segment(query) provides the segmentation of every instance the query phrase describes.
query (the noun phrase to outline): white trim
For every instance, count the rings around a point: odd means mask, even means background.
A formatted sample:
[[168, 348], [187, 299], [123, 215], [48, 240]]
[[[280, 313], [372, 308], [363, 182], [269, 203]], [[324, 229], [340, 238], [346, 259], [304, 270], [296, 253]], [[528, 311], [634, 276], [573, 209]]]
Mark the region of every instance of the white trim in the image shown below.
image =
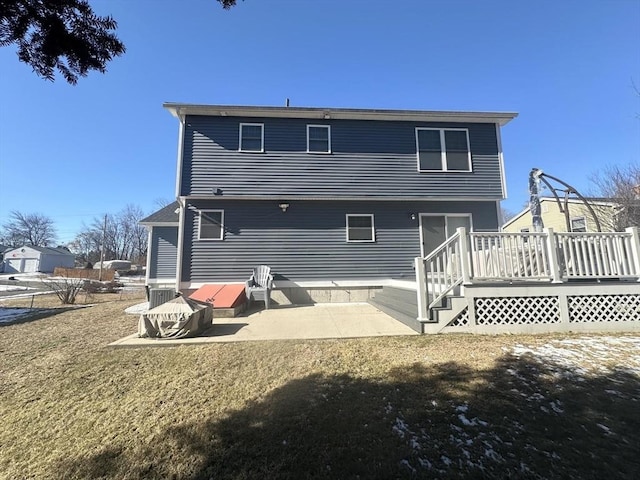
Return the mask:
[[[307, 153], [330, 154], [332, 153], [331, 134], [331, 125], [311, 124], [307, 124]], [[327, 130], [328, 146], [327, 144], [328, 150], [326, 151], [310, 151], [310, 128], [323, 128]]]
[[184, 229], [186, 209], [185, 208], [185, 201], [184, 197], [178, 197], [177, 199], [179, 206], [179, 212], [178, 243], [176, 267], [176, 274], [175, 285], [176, 291], [180, 290], [181, 279], [182, 275], [183, 263], [184, 241]]
[[[198, 228], [196, 241], [220, 241], [224, 240], [224, 210], [220, 209], [197, 209], [198, 215]], [[202, 217], [202, 213], [207, 213], [210, 212], [221, 213], [220, 230], [220, 238], [202, 238], [201, 235]]]
[[151, 260], [152, 244], [152, 239], [153, 225], [148, 228], [148, 235], [147, 240], [148, 244], [147, 249], [146, 268], [145, 277], [145, 285], [148, 285], [152, 279], [149, 277], [150, 273]]
[[[376, 241], [375, 235], [374, 214], [345, 214], [345, 239], [347, 243], [375, 243]], [[349, 217], [371, 217], [371, 240], [349, 240]]]
[[176, 222], [139, 222], [139, 224], [144, 226], [151, 227], [178, 227], [179, 225], [179, 221], [174, 221]]
[[[264, 123], [253, 123], [243, 122], [239, 124], [239, 142], [238, 151], [241, 152], [258, 153], [262, 153], [265, 151], [264, 146]], [[261, 126], [261, 150], [244, 150], [242, 147], [242, 135], [244, 126]]]
[[180, 192], [182, 180], [182, 173], [184, 150], [184, 140], [185, 120], [184, 116], [180, 116], [179, 121], [179, 138], [178, 143], [177, 162], [176, 179], [175, 192], [175, 196], [178, 197], [181, 192]]
[[502, 146], [501, 133], [500, 125], [496, 121], [495, 125], [496, 129], [496, 134], [498, 150], [499, 166], [500, 174], [501, 178], [502, 196], [503, 200], [507, 198], [507, 192], [506, 175], [504, 163], [504, 158]]
[[436, 122], [499, 123], [503, 126], [519, 115], [514, 112], [485, 112], [398, 110], [365, 109], [327, 108], [255, 106], [221, 105], [205, 105], [185, 104], [168, 102], [162, 105], [174, 116], [190, 115], [285, 118], [301, 118], [323, 120], [327, 119], [378, 120], [429, 122]]
[[[443, 172], [452, 173], [466, 173], [473, 172], [471, 151], [470, 146], [469, 128], [446, 128], [424, 127], [415, 127], [416, 149], [417, 171], [421, 173], [439, 173]], [[424, 170], [420, 168], [420, 157], [419, 138], [418, 131], [438, 131], [440, 136], [441, 162], [442, 170]], [[468, 170], [449, 170], [448, 168], [446, 144], [445, 133], [447, 131], [465, 131], [466, 136], [468, 163]]]
[[473, 226], [473, 215], [470, 213], [434, 213], [430, 212], [428, 213], [419, 213], [419, 223], [418, 225], [419, 231], [420, 251], [423, 258], [430, 252], [424, 252], [424, 248], [423, 227], [422, 229], [423, 220], [422, 222], [423, 217], [445, 217], [445, 237], [446, 237], [448, 228], [448, 224], [447, 217], [469, 217], [470, 231], [472, 232], [474, 231]]

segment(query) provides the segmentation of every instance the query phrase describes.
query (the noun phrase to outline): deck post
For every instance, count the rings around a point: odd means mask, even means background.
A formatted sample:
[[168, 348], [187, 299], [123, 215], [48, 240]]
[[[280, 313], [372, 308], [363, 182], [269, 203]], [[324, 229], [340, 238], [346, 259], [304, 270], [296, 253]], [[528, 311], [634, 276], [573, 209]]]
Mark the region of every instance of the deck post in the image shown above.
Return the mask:
[[471, 270], [470, 265], [471, 265], [469, 253], [469, 246], [467, 232], [465, 227], [458, 227], [457, 231], [459, 235], [459, 244], [460, 248], [459, 252], [460, 260], [460, 266], [464, 285], [468, 285], [472, 283], [471, 280]]
[[634, 267], [634, 274], [640, 278], [640, 238], [639, 231], [638, 227], [629, 227], [624, 230], [631, 235], [631, 251], [632, 259]]
[[416, 257], [414, 261], [415, 263], [415, 270], [417, 290], [418, 321], [425, 321], [429, 319], [428, 314], [428, 287], [427, 283], [424, 259], [421, 257]]
[[547, 246], [549, 257], [549, 263], [551, 278], [552, 283], [562, 283], [562, 279], [559, 264], [558, 251], [554, 233], [553, 228], [550, 227], [543, 230], [546, 235]]

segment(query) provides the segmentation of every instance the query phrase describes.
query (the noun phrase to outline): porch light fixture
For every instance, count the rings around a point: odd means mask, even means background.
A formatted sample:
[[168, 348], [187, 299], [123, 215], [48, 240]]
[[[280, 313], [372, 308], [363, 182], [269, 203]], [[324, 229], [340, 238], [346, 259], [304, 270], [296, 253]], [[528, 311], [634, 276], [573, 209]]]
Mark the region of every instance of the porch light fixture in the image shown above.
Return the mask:
[[285, 202], [280, 202], [278, 206], [284, 212], [286, 212], [289, 207], [289, 203]]
[[409, 216], [410, 219], [412, 220], [416, 220], [416, 214], [414, 213], [410, 213]]

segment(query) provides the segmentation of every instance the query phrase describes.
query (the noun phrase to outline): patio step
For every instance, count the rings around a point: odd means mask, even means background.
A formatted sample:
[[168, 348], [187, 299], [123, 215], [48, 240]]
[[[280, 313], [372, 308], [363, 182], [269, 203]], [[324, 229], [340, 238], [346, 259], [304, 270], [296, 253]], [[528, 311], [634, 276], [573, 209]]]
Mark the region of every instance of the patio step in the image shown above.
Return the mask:
[[381, 290], [377, 291], [374, 297], [367, 302], [385, 313], [416, 331], [422, 334], [422, 324], [417, 320], [418, 314], [416, 290], [405, 289], [385, 286]]

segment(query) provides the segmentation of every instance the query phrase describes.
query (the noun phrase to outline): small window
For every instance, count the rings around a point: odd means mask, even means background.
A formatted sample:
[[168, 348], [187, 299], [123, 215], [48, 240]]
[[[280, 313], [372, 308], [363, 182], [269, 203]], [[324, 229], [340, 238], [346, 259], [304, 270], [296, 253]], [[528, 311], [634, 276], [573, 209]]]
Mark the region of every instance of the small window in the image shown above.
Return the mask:
[[583, 215], [582, 217], [574, 217], [570, 219], [571, 227], [571, 231], [574, 232], [587, 232], [586, 223], [586, 219]]
[[240, 151], [251, 152], [264, 152], [264, 124], [246, 123], [240, 123]]
[[469, 144], [468, 129], [442, 129], [416, 128], [416, 139], [417, 145], [418, 167], [418, 171], [471, 171], [471, 160]]
[[199, 213], [198, 238], [200, 240], [223, 240], [224, 230], [224, 212], [221, 210], [201, 210]]
[[521, 228], [520, 231], [522, 233], [530, 233], [530, 228], [526, 227], [528, 228]]
[[331, 153], [330, 126], [326, 125], [307, 125], [307, 151], [314, 153]]
[[354, 215], [348, 214], [346, 217], [346, 238], [347, 242], [375, 242], [374, 223], [374, 219], [372, 214], [360, 215]]

